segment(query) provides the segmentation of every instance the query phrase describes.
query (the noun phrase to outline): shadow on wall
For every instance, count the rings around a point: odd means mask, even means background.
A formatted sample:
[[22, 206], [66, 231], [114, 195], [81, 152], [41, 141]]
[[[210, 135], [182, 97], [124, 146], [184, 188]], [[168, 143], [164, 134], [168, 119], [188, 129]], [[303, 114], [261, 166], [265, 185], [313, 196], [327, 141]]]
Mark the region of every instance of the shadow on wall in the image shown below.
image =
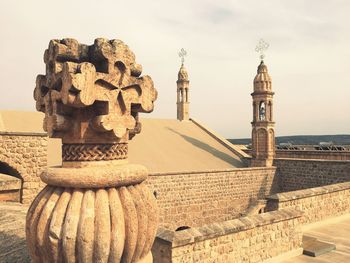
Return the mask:
[[177, 134], [183, 138], [185, 140], [198, 148], [199, 148], [211, 154], [217, 158], [222, 160], [236, 167], [242, 167], [242, 163], [239, 161], [233, 158], [229, 155], [216, 149], [213, 147], [197, 139], [180, 133], [170, 128], [166, 128], [169, 130]]
[[239, 215], [244, 216], [254, 215], [270, 211], [267, 206], [267, 201], [268, 196], [281, 192], [280, 189], [279, 183], [279, 179], [276, 172], [275, 173], [275, 174], [271, 182], [266, 175], [263, 179], [260, 185], [259, 189], [254, 196], [250, 196], [247, 205], [244, 209], [245, 211]]

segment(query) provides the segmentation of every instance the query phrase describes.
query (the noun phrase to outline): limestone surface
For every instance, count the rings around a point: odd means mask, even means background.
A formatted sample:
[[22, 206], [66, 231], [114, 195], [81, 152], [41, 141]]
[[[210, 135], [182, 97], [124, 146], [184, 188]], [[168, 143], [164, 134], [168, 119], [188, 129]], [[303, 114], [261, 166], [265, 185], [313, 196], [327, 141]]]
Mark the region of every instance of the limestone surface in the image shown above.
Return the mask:
[[90, 46], [78, 43], [75, 39], [52, 40], [45, 52], [46, 75], [38, 75], [34, 94], [37, 110], [45, 113], [44, 130], [48, 132], [49, 137], [62, 139], [62, 167], [51, 168], [41, 174], [41, 178], [47, 185], [34, 200], [28, 211], [26, 219], [26, 230], [27, 246], [33, 262], [103, 262], [148, 263], [152, 262], [151, 248], [155, 237], [158, 224], [158, 210], [154, 196], [143, 181], [147, 178], [147, 170], [144, 166], [128, 164], [128, 141], [142, 129], [138, 117], [139, 112], [152, 112], [157, 93], [149, 76], [140, 76], [143, 68], [135, 62], [135, 57], [129, 47], [119, 40], [108, 40], [99, 38]]

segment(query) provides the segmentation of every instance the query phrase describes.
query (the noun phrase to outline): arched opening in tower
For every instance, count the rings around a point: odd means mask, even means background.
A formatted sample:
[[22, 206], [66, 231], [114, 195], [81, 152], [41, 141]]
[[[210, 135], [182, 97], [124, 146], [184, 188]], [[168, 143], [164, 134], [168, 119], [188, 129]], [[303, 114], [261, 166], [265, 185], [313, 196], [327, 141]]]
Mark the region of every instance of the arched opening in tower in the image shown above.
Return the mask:
[[20, 202], [22, 199], [22, 193], [23, 179], [20, 174], [17, 170], [6, 163], [0, 161], [0, 201], [13, 201]]
[[266, 106], [264, 101], [261, 101], [259, 107], [259, 118], [261, 121], [265, 121], [266, 111]]

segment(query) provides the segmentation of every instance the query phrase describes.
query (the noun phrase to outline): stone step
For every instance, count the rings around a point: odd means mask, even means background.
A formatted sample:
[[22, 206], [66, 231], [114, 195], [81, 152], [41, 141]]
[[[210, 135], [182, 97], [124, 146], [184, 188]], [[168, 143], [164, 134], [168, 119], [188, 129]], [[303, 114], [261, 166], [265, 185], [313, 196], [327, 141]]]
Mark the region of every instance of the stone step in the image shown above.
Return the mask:
[[12, 201], [19, 202], [20, 200], [20, 196], [21, 184], [22, 184], [21, 180], [13, 176], [5, 174], [0, 174], [0, 201]]
[[303, 236], [303, 254], [306, 255], [314, 257], [316, 257], [329, 252], [336, 249], [336, 248], [335, 244], [321, 241], [317, 240], [318, 239], [310, 236]]

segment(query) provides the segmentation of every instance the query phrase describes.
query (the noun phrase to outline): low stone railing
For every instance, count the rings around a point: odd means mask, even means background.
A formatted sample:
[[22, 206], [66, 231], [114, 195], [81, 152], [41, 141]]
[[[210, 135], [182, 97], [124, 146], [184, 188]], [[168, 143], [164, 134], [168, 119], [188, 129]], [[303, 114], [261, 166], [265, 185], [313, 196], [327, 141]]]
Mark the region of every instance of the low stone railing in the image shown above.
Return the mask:
[[317, 222], [332, 217], [340, 216], [350, 212], [350, 182], [336, 184], [319, 187], [276, 194], [273, 195], [268, 198], [268, 204], [267, 209], [270, 211], [291, 208], [299, 210], [303, 212], [303, 216], [301, 220], [302, 224], [307, 224]]
[[292, 209], [283, 209], [285, 210], [275, 211], [253, 216], [244, 217], [219, 223], [211, 224], [179, 231], [173, 231], [159, 227], [156, 239], [152, 249], [155, 262], [171, 263], [180, 262], [205, 262], [212, 260], [216, 262], [267, 262], [271, 259], [276, 260], [276, 257], [300, 255], [302, 251], [301, 247], [302, 239], [300, 220], [302, 212]]

